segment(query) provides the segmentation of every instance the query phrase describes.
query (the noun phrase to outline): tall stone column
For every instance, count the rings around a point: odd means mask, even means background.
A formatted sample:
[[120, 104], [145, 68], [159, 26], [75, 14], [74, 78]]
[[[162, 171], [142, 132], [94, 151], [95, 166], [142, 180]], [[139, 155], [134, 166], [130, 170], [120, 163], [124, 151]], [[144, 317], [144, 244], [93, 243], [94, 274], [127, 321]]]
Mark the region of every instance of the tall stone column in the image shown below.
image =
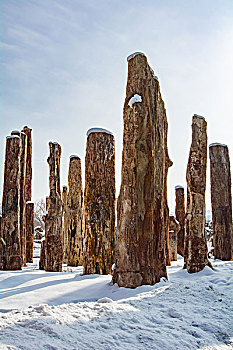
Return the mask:
[[62, 238], [62, 205], [60, 185], [60, 168], [61, 146], [57, 143], [49, 142], [49, 149], [50, 153], [48, 158], [49, 170], [49, 183], [50, 193], [48, 203], [48, 212], [45, 219], [45, 270], [48, 271], [61, 272], [62, 270], [63, 253]]
[[205, 228], [205, 201], [206, 179], [207, 151], [207, 131], [206, 133], [207, 124], [204, 118], [194, 114], [192, 121], [192, 141], [189, 156], [186, 175], [187, 185], [187, 205], [186, 228], [185, 244], [184, 261], [185, 261], [184, 268], [187, 268], [188, 273], [193, 273], [201, 271], [205, 266], [209, 264], [207, 254], [207, 244]]
[[177, 253], [182, 256], [184, 256], [184, 249], [185, 229], [185, 202], [184, 187], [180, 186], [176, 186], [175, 189], [175, 201], [176, 199], [175, 212], [176, 220], [178, 221], [180, 225], [180, 229], [178, 233], [177, 234]]
[[27, 145], [27, 141], [26, 134], [23, 132], [18, 131], [14, 130], [15, 131], [12, 131], [11, 135], [15, 135], [20, 137], [20, 172], [19, 177], [20, 175], [19, 197], [19, 228], [20, 232], [21, 248], [21, 252], [22, 266], [26, 266], [26, 211], [26, 187], [25, 189], [26, 181], [26, 163]]
[[22, 131], [26, 134], [27, 138], [27, 143], [26, 162], [26, 178], [25, 185], [26, 201], [31, 201], [32, 193], [32, 129], [31, 129], [27, 126], [25, 126]]
[[178, 233], [180, 230], [180, 226], [179, 222], [175, 219], [175, 217], [171, 215], [169, 218], [169, 241], [170, 245], [171, 261], [177, 261], [177, 241]]
[[166, 268], [165, 242], [168, 235], [169, 215], [167, 204], [167, 172], [172, 163], [168, 156], [167, 141], [167, 130], [168, 126], [165, 107], [161, 96], [159, 83], [148, 63], [144, 54], [136, 53], [128, 57], [128, 77], [126, 91], [126, 96], [123, 113], [124, 125], [122, 160], [121, 185], [117, 206], [117, 237], [116, 264], [112, 280], [120, 286], [133, 288], [145, 284], [152, 285], [160, 281], [160, 277], [167, 277]]
[[19, 226], [19, 202], [20, 190], [19, 192], [20, 184], [20, 136], [8, 136], [6, 139], [5, 164], [4, 171], [4, 182], [3, 191], [2, 212], [1, 236], [0, 249], [0, 270], [16, 270], [21, 269], [21, 265], [22, 261], [21, 256], [20, 231]]
[[232, 207], [231, 184], [230, 162], [228, 148], [225, 144], [214, 143], [209, 146], [210, 167], [211, 183], [211, 193], [212, 215], [213, 228], [214, 246], [214, 255], [216, 259], [227, 260], [233, 260], [233, 239], [232, 216]]
[[34, 203], [30, 202], [26, 202], [26, 261], [30, 263], [33, 263], [33, 251], [34, 233]]
[[68, 240], [68, 191], [67, 186], [63, 186], [62, 197], [62, 201], [63, 219], [63, 263], [66, 264], [68, 263], [68, 249], [69, 245]]
[[91, 274], [95, 273], [102, 274], [107, 274], [111, 273], [111, 268], [114, 261], [114, 254], [115, 218], [115, 147], [114, 136], [106, 130], [97, 128], [91, 129], [87, 132], [87, 139], [85, 163], [85, 228], [86, 250], [84, 262], [84, 274]]
[[77, 266], [83, 264], [84, 239], [83, 224], [83, 201], [82, 182], [81, 159], [77, 156], [71, 156], [70, 158], [68, 178], [68, 185], [69, 189], [68, 196], [68, 246], [69, 244], [68, 252], [68, 266]]

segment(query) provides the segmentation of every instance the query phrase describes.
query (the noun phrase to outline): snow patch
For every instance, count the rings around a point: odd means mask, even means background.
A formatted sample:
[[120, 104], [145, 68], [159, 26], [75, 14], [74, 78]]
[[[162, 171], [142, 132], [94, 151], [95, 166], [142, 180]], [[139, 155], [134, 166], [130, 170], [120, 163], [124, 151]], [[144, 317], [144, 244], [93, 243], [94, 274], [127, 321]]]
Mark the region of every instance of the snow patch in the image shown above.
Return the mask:
[[184, 187], [179, 185], [175, 186], [175, 189], [184, 189]]
[[225, 144], [219, 143], [215, 142], [217, 143], [212, 143], [208, 146], [211, 147], [218, 146], [227, 147], [227, 145]]
[[17, 135], [9, 135], [11, 136], [7, 136], [6, 139], [17, 138], [21, 138]]
[[145, 54], [141, 52], [135, 52], [133, 53], [127, 57], [127, 60], [128, 62], [136, 56], [139, 55], [145, 56]]
[[71, 159], [75, 158], [76, 159], [80, 159], [80, 157], [76, 155], [71, 155], [70, 158]]
[[92, 128], [88, 130], [87, 133], [87, 137], [92, 133], [106, 133], [112, 135], [113, 135], [113, 133], [105, 129], [101, 128]]
[[136, 94], [134, 94], [134, 96], [129, 100], [128, 104], [132, 109], [133, 104], [135, 103], [142, 102], [142, 97], [140, 95]]
[[206, 119], [202, 116], [197, 114], [194, 114], [194, 117], [199, 117], [197, 118], [204, 119], [204, 120]]
[[112, 299], [107, 297], [104, 297], [99, 299], [98, 298], [97, 303], [111, 303], [114, 301]]

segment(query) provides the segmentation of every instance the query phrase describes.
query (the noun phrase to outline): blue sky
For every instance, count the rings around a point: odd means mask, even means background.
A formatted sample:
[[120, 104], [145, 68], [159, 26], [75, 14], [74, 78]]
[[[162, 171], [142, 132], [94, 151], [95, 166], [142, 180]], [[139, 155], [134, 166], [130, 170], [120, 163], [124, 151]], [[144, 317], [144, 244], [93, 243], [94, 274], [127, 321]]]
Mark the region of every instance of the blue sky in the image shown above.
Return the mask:
[[[120, 180], [122, 140], [122, 115], [127, 75], [127, 56], [136, 51], [143, 51], [147, 56], [149, 62], [159, 79], [167, 111], [169, 127], [168, 134], [169, 155], [175, 165], [169, 170], [168, 183], [169, 207], [174, 211], [174, 187], [178, 184], [185, 186], [185, 174], [191, 138], [191, 120], [194, 113], [203, 115], [207, 119], [209, 143], [222, 142], [228, 145], [232, 162], [233, 146], [232, 130], [233, 108], [233, 1], [229, 0], [106, 0], [2, 0], [0, 4], [1, 8], [1, 74], [2, 78], [0, 107], [1, 119], [0, 156], [1, 164], [0, 183], [2, 192], [5, 138], [11, 131], [27, 125], [33, 128], [33, 200], [48, 196], [48, 166], [46, 161], [48, 154], [48, 144], [49, 140], [59, 142], [62, 147], [61, 174], [62, 185], [67, 184], [67, 173], [70, 154], [77, 154], [81, 156], [84, 169], [86, 131], [92, 127], [103, 127], [114, 132], [116, 143], [116, 168], [117, 190], [119, 190]], [[207, 186], [207, 208], [210, 208], [209, 186]]]

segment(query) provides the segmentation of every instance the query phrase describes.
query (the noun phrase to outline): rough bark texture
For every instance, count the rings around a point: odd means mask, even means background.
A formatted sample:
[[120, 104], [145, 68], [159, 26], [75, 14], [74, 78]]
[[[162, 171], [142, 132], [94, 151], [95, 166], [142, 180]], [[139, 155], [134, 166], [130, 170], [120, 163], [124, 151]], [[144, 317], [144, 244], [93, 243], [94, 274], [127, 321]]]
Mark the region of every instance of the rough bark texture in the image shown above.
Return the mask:
[[226, 145], [216, 144], [212, 144], [209, 148], [210, 163], [211, 185], [212, 220], [213, 224], [214, 250], [214, 255], [216, 259], [227, 260], [233, 260], [233, 240], [232, 217], [232, 207], [231, 184], [230, 162], [228, 148]]
[[5, 164], [2, 209], [2, 220], [0, 250], [0, 269], [5, 270], [16, 270], [21, 269], [21, 265], [22, 261], [21, 256], [20, 233], [19, 224], [19, 198], [20, 192], [19, 193], [20, 184], [20, 136], [11, 136], [6, 138]]
[[33, 263], [33, 252], [34, 232], [34, 203], [30, 202], [27, 202], [26, 205], [26, 261], [30, 263]]
[[22, 131], [26, 134], [27, 138], [27, 142], [26, 159], [26, 178], [25, 185], [26, 201], [31, 201], [32, 193], [32, 134], [32, 129], [31, 129], [27, 126], [25, 126]]
[[85, 165], [85, 228], [86, 252], [84, 262], [84, 274], [90, 274], [94, 273], [103, 274], [110, 274], [114, 256], [115, 218], [115, 149], [114, 136], [110, 133], [102, 129], [98, 130], [94, 128], [93, 132], [89, 130], [87, 138]]
[[48, 158], [49, 170], [49, 183], [50, 193], [48, 203], [48, 212], [45, 219], [45, 271], [51, 271], [58, 272], [62, 271], [63, 252], [62, 239], [62, 205], [60, 185], [60, 166], [61, 148], [59, 144], [50, 142], [49, 145], [50, 154]]
[[68, 178], [68, 185], [69, 189], [68, 196], [68, 251], [68, 266], [77, 266], [83, 264], [84, 241], [83, 222], [83, 200], [82, 183], [81, 160], [78, 156], [71, 156], [70, 158]]
[[21, 256], [22, 266], [26, 266], [26, 211], [26, 194], [25, 190], [26, 178], [26, 165], [27, 143], [27, 138], [25, 133], [23, 132], [16, 131], [12, 131], [11, 135], [15, 135], [20, 137], [20, 156], [19, 154], [20, 162], [20, 174], [19, 172], [20, 179], [19, 184], [20, 182], [19, 191], [19, 228], [20, 232], [21, 250]]
[[170, 245], [171, 261], [177, 261], [177, 241], [178, 233], [180, 230], [180, 225], [174, 216], [170, 216], [169, 219], [169, 241]]
[[175, 189], [175, 196], [176, 200], [175, 211], [176, 220], [178, 221], [180, 225], [180, 229], [178, 233], [177, 234], [177, 251], [179, 255], [184, 256], [184, 249], [185, 229], [185, 201], [184, 188], [181, 186], [176, 186]]
[[187, 184], [187, 210], [186, 225], [185, 248], [184, 257], [185, 263], [184, 268], [187, 268], [188, 273], [193, 273], [201, 271], [205, 266], [209, 264], [207, 254], [207, 244], [205, 228], [205, 201], [206, 179], [207, 149], [207, 131], [206, 133], [207, 124], [204, 118], [196, 115], [194, 115], [192, 121], [192, 140], [186, 174]]
[[[168, 235], [168, 218], [169, 214], [167, 204], [167, 172], [172, 163], [169, 159], [167, 145], [167, 130], [168, 126], [164, 104], [160, 91], [159, 83], [148, 64], [146, 57], [142, 54], [134, 54], [128, 58], [128, 77], [123, 115], [124, 121], [123, 149], [122, 158], [121, 186], [117, 206], [117, 253], [116, 265], [113, 276], [113, 282], [120, 286], [133, 288], [145, 284], [152, 285], [160, 281], [160, 277], [167, 277], [166, 266], [165, 246]], [[132, 103], [132, 96], [139, 95], [138, 102]]]
[[68, 223], [67, 225], [68, 219], [68, 191], [67, 186], [63, 186], [62, 199], [63, 220], [63, 263], [66, 264], [68, 263], [68, 246], [69, 248], [68, 239]]

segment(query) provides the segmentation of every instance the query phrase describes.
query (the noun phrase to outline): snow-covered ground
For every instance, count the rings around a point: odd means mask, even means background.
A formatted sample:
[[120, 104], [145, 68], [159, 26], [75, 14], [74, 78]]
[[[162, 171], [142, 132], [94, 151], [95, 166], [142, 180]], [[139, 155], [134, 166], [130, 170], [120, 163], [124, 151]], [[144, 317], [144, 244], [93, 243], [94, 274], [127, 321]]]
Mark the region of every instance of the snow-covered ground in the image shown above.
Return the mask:
[[178, 350], [183, 349], [233, 349], [233, 315], [232, 311], [233, 301], [233, 262], [213, 261], [214, 271], [207, 267], [202, 272], [190, 275], [182, 269], [183, 263], [182, 258], [172, 264], [168, 269], [169, 281], [164, 280], [154, 286], [143, 286], [133, 290], [111, 285], [111, 276], [103, 276], [95, 275], [81, 276], [81, 268], [66, 268], [67, 272], [59, 273], [51, 273], [37, 270], [38, 258], [35, 262], [21, 271], [9, 272], [0, 272], [0, 349], [26, 349], [30, 350], [39, 349], [77, 349], [81, 350], [98, 349], [125, 349], [129, 350], [140, 349]]

